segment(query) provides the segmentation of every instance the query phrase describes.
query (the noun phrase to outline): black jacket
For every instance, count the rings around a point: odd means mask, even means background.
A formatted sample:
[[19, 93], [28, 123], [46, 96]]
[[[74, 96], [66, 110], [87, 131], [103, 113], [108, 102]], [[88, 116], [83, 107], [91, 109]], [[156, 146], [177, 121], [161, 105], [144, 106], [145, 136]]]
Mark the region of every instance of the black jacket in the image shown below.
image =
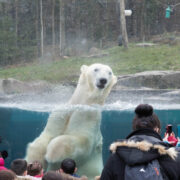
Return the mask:
[[127, 140], [120, 140], [112, 144], [111, 143], [110, 149], [112, 153], [107, 162], [102, 172], [101, 176], [101, 180], [124, 180], [124, 174], [125, 164], [132, 165], [144, 163], [148, 162], [154, 159], [158, 159], [161, 166], [163, 170], [170, 180], [180, 180], [180, 152], [178, 148], [175, 148], [168, 144], [163, 142], [159, 134], [158, 134], [154, 131], [150, 129], [141, 129], [131, 133], [126, 139]]

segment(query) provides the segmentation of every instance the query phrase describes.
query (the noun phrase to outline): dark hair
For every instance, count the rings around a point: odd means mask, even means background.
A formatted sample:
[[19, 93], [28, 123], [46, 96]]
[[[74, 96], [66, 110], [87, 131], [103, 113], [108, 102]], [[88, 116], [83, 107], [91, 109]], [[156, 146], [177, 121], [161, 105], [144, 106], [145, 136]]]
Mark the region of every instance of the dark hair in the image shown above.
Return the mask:
[[27, 170], [27, 161], [23, 159], [16, 159], [12, 161], [10, 167], [11, 170], [16, 173], [16, 175], [22, 176], [25, 171]]
[[0, 152], [0, 157], [3, 157], [1, 158], [6, 159], [8, 156], [8, 152], [5, 150], [4, 150]]
[[[0, 152], [0, 157], [3, 157], [1, 158], [6, 159], [8, 156], [8, 152], [5, 150], [1, 151]], [[3, 141], [3, 139], [0, 135], [0, 143], [4, 142]]]
[[16, 179], [16, 175], [13, 171], [9, 170], [1, 170], [0, 173], [0, 180], [15, 180]]
[[64, 179], [61, 174], [54, 171], [49, 171], [47, 172], [43, 175], [42, 180], [63, 180]]
[[153, 107], [151, 105], [145, 104], [142, 104], [138, 105], [135, 109], [135, 114], [136, 114], [133, 120], [133, 130], [136, 130], [144, 128], [148, 128], [152, 129], [156, 128], [156, 127], [160, 129], [161, 127], [160, 121], [158, 117], [153, 111]]
[[76, 166], [76, 164], [74, 160], [69, 158], [65, 159], [64, 159], [61, 164], [61, 168], [64, 172], [65, 173], [69, 174], [73, 174], [75, 170]]
[[39, 175], [41, 173], [42, 169], [42, 164], [38, 161], [33, 161], [33, 162], [28, 164], [27, 170], [27, 174], [33, 176]]

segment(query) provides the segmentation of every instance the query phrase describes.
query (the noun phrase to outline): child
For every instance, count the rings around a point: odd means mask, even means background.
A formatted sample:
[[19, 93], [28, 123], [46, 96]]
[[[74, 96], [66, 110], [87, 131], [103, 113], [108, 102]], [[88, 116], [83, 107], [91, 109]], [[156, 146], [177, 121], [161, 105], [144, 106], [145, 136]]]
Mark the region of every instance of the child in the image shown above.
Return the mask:
[[0, 171], [2, 170], [6, 170], [8, 169], [4, 166], [5, 164], [4, 159], [1, 157], [0, 158]]
[[174, 132], [172, 130], [172, 125], [170, 124], [166, 126], [166, 131], [163, 141], [164, 141], [174, 146], [176, 146], [176, 145], [178, 141], [178, 140], [175, 136]]
[[16, 159], [12, 161], [10, 167], [11, 170], [18, 176], [26, 176], [27, 174], [27, 164], [26, 160], [20, 159]]
[[27, 175], [27, 161], [23, 159], [16, 159], [12, 161], [10, 167], [11, 170], [17, 175], [17, 179], [20, 180], [39, 180], [35, 177]]
[[49, 171], [47, 172], [43, 175], [42, 180], [65, 180], [60, 173], [58, 173], [53, 171]]
[[64, 159], [61, 164], [60, 172], [64, 173], [69, 174], [72, 176], [76, 177], [80, 177], [76, 174], [77, 170], [77, 169], [75, 161], [73, 159], [67, 158], [68, 159]]
[[43, 170], [42, 165], [39, 161], [35, 161], [29, 164], [28, 165], [27, 170], [27, 174], [31, 176], [38, 177], [36, 178], [41, 178], [43, 175]]
[[0, 171], [0, 180], [16, 180], [16, 174], [10, 170], [4, 170]]
[[59, 170], [61, 174], [65, 180], [87, 180], [89, 179], [85, 176], [81, 176], [81, 177], [76, 174], [77, 170], [76, 164], [74, 160], [69, 158], [68, 158], [66, 159], [65, 159], [62, 161], [60, 170]]

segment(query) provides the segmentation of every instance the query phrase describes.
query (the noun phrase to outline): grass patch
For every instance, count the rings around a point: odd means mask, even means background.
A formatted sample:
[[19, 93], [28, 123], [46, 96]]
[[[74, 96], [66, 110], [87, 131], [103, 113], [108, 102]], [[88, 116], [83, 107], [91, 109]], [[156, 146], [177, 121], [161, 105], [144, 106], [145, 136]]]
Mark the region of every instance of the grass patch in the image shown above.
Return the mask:
[[101, 63], [109, 65], [113, 70], [116, 75], [136, 73], [138, 72], [156, 70], [180, 70], [180, 45], [175, 46], [163, 45], [148, 47], [138, 47], [134, 44], [130, 44], [128, 50], [126, 50], [122, 47], [117, 46], [106, 50], [110, 55], [100, 58], [88, 58], [74, 57], [66, 59], [54, 61], [49, 63], [35, 63], [22, 66], [6, 68], [0, 68], [0, 78], [13, 78], [25, 81], [44, 80], [56, 83], [57, 82], [70, 82], [77, 81], [78, 77], [80, 73], [80, 66], [84, 64], [89, 65], [93, 63]]

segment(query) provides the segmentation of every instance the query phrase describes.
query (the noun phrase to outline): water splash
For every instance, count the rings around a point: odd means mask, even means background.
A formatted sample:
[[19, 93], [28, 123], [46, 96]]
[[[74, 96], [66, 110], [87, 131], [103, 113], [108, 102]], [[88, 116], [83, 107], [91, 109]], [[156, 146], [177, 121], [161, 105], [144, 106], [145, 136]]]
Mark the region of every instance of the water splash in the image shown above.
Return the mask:
[[[104, 106], [101, 106], [102, 109], [107, 110], [131, 110], [135, 108], [138, 104], [145, 103], [151, 104], [155, 109], [180, 109], [180, 95], [179, 90], [156, 90], [150, 89], [139, 90], [127, 89], [125, 90], [112, 91], [109, 96]], [[70, 86], [64, 86], [60, 85], [54, 87], [51, 91], [47, 92], [37, 93], [26, 93], [16, 94], [4, 95], [0, 96], [0, 107], [16, 108], [28, 110], [38, 111], [45, 112], [50, 112], [55, 109], [60, 108], [60, 109], [65, 106], [69, 108], [67, 104], [68, 101], [71, 97], [75, 88], [76, 87]]]

